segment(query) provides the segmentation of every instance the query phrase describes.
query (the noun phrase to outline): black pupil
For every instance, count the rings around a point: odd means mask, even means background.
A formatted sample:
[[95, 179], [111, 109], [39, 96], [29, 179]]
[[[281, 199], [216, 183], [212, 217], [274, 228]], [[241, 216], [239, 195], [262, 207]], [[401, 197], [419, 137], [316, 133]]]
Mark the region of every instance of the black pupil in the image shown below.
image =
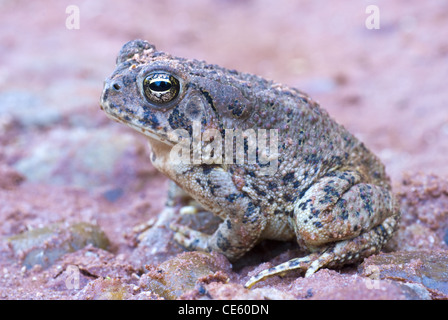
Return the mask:
[[150, 83], [149, 88], [153, 91], [160, 92], [169, 91], [172, 86], [170, 82], [169, 81], [161, 80], [157, 80], [159, 81], [154, 81]]

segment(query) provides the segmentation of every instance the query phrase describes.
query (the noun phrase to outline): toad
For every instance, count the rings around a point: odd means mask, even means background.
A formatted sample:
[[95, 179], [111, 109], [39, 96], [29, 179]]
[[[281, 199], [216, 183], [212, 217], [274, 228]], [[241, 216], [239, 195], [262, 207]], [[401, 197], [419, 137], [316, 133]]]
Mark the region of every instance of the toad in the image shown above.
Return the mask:
[[119, 53], [113, 74], [105, 80], [100, 106], [110, 118], [127, 125], [145, 135], [151, 147], [151, 160], [154, 166], [172, 180], [178, 189], [193, 199], [203, 208], [218, 216], [222, 221], [214, 234], [206, 234], [181, 225], [172, 224], [175, 240], [188, 250], [216, 251], [224, 255], [231, 261], [237, 260], [263, 239], [287, 241], [295, 240], [310, 253], [263, 271], [247, 280], [246, 288], [267, 277], [295, 269], [302, 269], [308, 277], [322, 267], [336, 267], [355, 262], [380, 251], [396, 230], [401, 215], [398, 203], [391, 191], [390, 181], [380, 160], [340, 124], [336, 123], [321, 106], [302, 91], [257, 76], [227, 69], [201, 61], [176, 57], [158, 50], [146, 41], [134, 40], [125, 44]]

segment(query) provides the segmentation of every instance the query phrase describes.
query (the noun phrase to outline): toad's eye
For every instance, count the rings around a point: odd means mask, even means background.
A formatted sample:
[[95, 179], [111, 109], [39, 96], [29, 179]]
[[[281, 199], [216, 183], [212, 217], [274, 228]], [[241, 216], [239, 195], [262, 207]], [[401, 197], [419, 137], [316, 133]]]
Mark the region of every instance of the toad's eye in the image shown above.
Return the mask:
[[174, 100], [178, 95], [180, 90], [180, 86], [179, 82], [175, 77], [168, 73], [162, 72], [153, 72], [147, 76], [143, 81], [143, 88], [145, 96], [150, 102], [158, 104], [164, 104]]

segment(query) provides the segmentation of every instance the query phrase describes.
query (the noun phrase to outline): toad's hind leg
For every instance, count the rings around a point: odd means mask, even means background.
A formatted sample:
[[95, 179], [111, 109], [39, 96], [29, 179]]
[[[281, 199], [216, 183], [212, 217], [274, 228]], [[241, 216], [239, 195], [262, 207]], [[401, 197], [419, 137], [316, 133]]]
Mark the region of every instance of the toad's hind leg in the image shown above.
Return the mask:
[[354, 262], [378, 252], [389, 239], [397, 227], [399, 217], [396, 215], [386, 219], [383, 223], [375, 227], [368, 232], [362, 234], [355, 238], [338, 242], [331, 244], [319, 251], [304, 257], [292, 259], [286, 262], [261, 272], [255, 276], [251, 277], [245, 285], [245, 287], [250, 288], [256, 283], [274, 275], [281, 274], [288, 271], [298, 269], [306, 270], [305, 278], [309, 276], [322, 267], [337, 267], [349, 263]]
[[311, 256], [291, 260], [278, 266], [262, 272], [248, 282], [247, 286], [251, 286], [258, 281], [272, 275], [295, 269], [306, 270], [307, 277], [322, 267], [338, 267], [348, 263], [357, 261], [379, 251], [390, 238], [397, 227], [400, 215], [398, 203], [387, 187], [364, 183], [359, 173], [355, 171], [346, 171], [328, 175], [309, 188], [295, 205], [294, 226], [299, 244], [313, 252]]

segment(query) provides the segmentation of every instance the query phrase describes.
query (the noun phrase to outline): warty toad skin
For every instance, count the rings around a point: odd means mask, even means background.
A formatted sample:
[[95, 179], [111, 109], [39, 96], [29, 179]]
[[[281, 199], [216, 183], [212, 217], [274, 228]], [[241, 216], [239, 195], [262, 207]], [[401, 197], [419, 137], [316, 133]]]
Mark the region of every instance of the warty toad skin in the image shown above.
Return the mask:
[[[264, 271], [248, 280], [247, 288], [269, 276], [298, 268], [306, 271], [306, 277], [323, 267], [337, 267], [360, 260], [379, 251], [390, 238], [396, 229], [400, 216], [400, 210], [391, 190], [389, 179], [380, 160], [342, 126], [338, 124], [314, 101], [301, 91], [257, 76], [226, 69], [200, 61], [175, 57], [160, 51], [146, 41], [136, 40], [126, 43], [119, 53], [115, 70], [105, 82], [101, 102], [102, 109], [113, 119], [129, 126], [145, 135], [151, 147], [151, 160], [154, 166], [205, 209], [220, 217], [222, 222], [212, 236], [180, 225], [172, 225], [175, 240], [189, 250], [218, 251], [234, 262], [264, 239], [295, 240], [310, 252], [308, 256], [296, 258]], [[172, 151], [180, 141], [173, 138], [173, 132], [182, 133], [184, 139], [199, 133], [194, 128], [200, 129], [202, 152], [213, 142], [221, 140], [223, 148], [227, 132], [276, 132], [269, 140], [277, 139], [277, 150], [271, 150], [272, 155], [277, 155], [274, 170], [266, 174], [266, 163], [261, 163], [260, 143], [256, 149], [247, 140], [243, 145], [245, 151], [257, 150], [255, 161], [204, 161], [197, 163], [193, 161], [173, 161]], [[219, 134], [211, 139], [203, 139], [206, 131]], [[216, 147], [214, 156], [222, 150]]]

